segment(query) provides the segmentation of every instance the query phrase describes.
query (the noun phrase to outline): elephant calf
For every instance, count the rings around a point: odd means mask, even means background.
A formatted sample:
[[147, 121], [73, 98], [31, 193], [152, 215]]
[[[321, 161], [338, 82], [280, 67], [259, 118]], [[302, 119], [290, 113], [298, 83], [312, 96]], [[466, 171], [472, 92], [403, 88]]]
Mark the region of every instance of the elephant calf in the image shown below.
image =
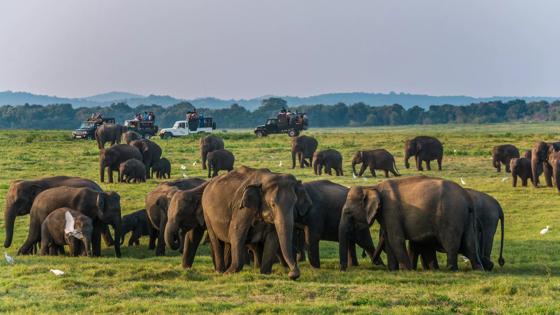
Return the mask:
[[323, 167], [325, 170], [325, 174], [332, 175], [331, 169], [335, 168], [336, 176], [343, 176], [342, 162], [343, 160], [342, 156], [339, 151], [332, 149], [328, 149], [313, 153], [313, 166], [315, 175], [321, 175]]
[[220, 150], [215, 150], [207, 154], [208, 168], [208, 178], [214, 177], [218, 175], [218, 170], [226, 170], [229, 172], [233, 169], [235, 158], [233, 154], [229, 151], [224, 149], [218, 149]]
[[[509, 166], [511, 173], [513, 181], [512, 182], [513, 187], [517, 186], [518, 177], [521, 178], [523, 188], [526, 187], [529, 179], [533, 182], [532, 173], [531, 162], [530, 158], [522, 157], [524, 158], [512, 158], [510, 161], [510, 166]], [[538, 173], [538, 176], [542, 173], [542, 167], [539, 168], [541, 169]]]
[[358, 151], [354, 156], [352, 162], [352, 170], [354, 175], [356, 175], [356, 171], [355, 168], [356, 164], [362, 164], [361, 168], [357, 176], [362, 176], [365, 171], [369, 167], [372, 176], [376, 177], [375, 170], [383, 170], [385, 174], [385, 177], [389, 178], [389, 171], [395, 176], [400, 176], [400, 175], [396, 167], [395, 159], [391, 153], [384, 149], [374, 149], [376, 150], [362, 151]]
[[141, 236], [150, 236], [149, 245], [149, 249], [155, 249], [155, 242], [157, 238], [157, 230], [154, 229], [148, 220], [146, 209], [142, 209], [129, 214], [122, 217], [122, 236], [120, 241], [121, 245], [124, 243], [125, 237], [127, 233], [132, 232], [131, 236], [128, 243], [128, 246], [139, 245], [139, 240]]
[[63, 245], [69, 245], [71, 254], [77, 256], [84, 250], [87, 256], [92, 256], [92, 244], [93, 224], [91, 219], [87, 216], [75, 210], [65, 207], [55, 210], [46, 217], [41, 226], [41, 255], [48, 255], [46, 254], [57, 255], [59, 252], [64, 253]]
[[171, 168], [171, 164], [169, 160], [165, 158], [161, 158], [155, 165], [153, 165], [151, 172], [151, 177], [154, 177], [154, 172], [155, 174], [157, 179], [163, 179], [167, 178], [168, 179], [170, 178]]
[[506, 168], [506, 172], [510, 173], [510, 160], [514, 158], [519, 158], [520, 156], [519, 150], [514, 145], [508, 144], [503, 144], [505, 145], [500, 145], [493, 147], [492, 151], [492, 155], [493, 165], [496, 168], [497, 172], [501, 172], [501, 164], [504, 164]]
[[137, 183], [146, 181], [146, 169], [143, 163], [136, 159], [130, 159], [120, 164], [119, 169], [120, 179], [119, 177], [119, 182], [126, 182], [128, 183], [133, 182]]
[[122, 142], [129, 144], [133, 141], [142, 139], [142, 136], [138, 133], [134, 131], [128, 131], [122, 135]]

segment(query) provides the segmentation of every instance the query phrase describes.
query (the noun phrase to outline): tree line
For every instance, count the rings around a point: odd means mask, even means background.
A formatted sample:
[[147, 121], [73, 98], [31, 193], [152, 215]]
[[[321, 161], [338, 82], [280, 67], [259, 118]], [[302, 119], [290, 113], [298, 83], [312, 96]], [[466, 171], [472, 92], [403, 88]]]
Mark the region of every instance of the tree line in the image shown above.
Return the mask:
[[[275, 117], [281, 108], [307, 113], [311, 127], [381, 126], [394, 125], [462, 123], [494, 123], [520, 121], [553, 121], [560, 120], [560, 101], [548, 102], [544, 101], [528, 102], [521, 100], [484, 102], [461, 106], [451, 105], [435, 105], [425, 109], [418, 106], [407, 109], [398, 104], [372, 107], [363, 103], [326, 105], [320, 104], [288, 107], [286, 101], [280, 98], [268, 98], [254, 111], [250, 111], [236, 104], [232, 104], [229, 108], [215, 109], [197, 108], [197, 111], [207, 117], [213, 117], [219, 128], [252, 128], [265, 122], [267, 118]], [[157, 105], [141, 105], [133, 108], [124, 103], [115, 103], [108, 107], [74, 108], [70, 104], [34, 105], [25, 104], [16, 106], [8, 105], [0, 107], [0, 129], [75, 129], [94, 112], [99, 112], [105, 117], [113, 117], [120, 123], [127, 119], [132, 119], [136, 113], [155, 112], [158, 127], [169, 127], [177, 120], [183, 120], [187, 112], [194, 109], [193, 105], [187, 102], [182, 102], [169, 107], [164, 107]]]

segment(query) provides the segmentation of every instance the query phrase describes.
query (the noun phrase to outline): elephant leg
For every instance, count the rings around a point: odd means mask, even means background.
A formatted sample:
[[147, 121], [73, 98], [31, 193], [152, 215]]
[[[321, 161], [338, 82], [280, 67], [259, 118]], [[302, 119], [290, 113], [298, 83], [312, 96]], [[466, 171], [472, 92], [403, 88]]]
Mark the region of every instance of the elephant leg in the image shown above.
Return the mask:
[[[361, 177], [364, 173], [366, 170], [368, 166], [367, 164], [363, 163], [360, 169], [358, 176], [360, 176]], [[371, 167], [370, 165], [370, 169], [374, 169]]]
[[182, 256], [182, 264], [183, 268], [191, 268], [193, 264], [196, 252], [204, 234], [204, 227], [196, 227], [185, 234], [184, 245]]
[[505, 165], [505, 169], [507, 173], [511, 173], [510, 164], [510, 160], [512, 160], [508, 158], [507, 160], [506, 158]]
[[225, 269], [224, 258], [224, 244], [216, 237], [210, 224], [207, 227], [207, 234], [211, 244], [211, 249], [213, 256], [214, 267], [216, 272], [223, 273]]
[[101, 221], [97, 220], [94, 222], [94, 226], [92, 236], [92, 255], [98, 258], [101, 254], [101, 233], [103, 228], [103, 224]]
[[148, 248], [149, 250], [153, 250], [155, 249], [158, 232], [156, 229], [154, 229], [150, 222], [148, 224], [149, 243]]
[[44, 228], [42, 229], [41, 238], [41, 248], [40, 255], [47, 255], [48, 253], [49, 244], [53, 243], [52, 242], [51, 236], [48, 232], [46, 228]]
[[167, 221], [167, 217], [163, 212], [160, 218], [160, 221], [158, 233], [158, 237], [155, 254], [157, 256], [164, 256], [165, 254], [165, 247], [164, 236], [165, 226]]
[[320, 264], [319, 245], [320, 236], [314, 233], [310, 232], [309, 233], [306, 228], [306, 244], [308, 244], [308, 251], [309, 261], [310, 265], [314, 268], [320, 268]]
[[[528, 183], [528, 178], [526, 177], [522, 177], [522, 187], [527, 187]], [[515, 177], [515, 184], [517, 181], [517, 177]]]
[[276, 259], [276, 256], [280, 248], [278, 238], [276, 232], [268, 232], [264, 242], [261, 266], [260, 269], [261, 274], [270, 274], [272, 271], [272, 266]]
[[418, 260], [419, 255], [417, 245], [415, 242], [411, 241], [409, 241], [408, 250], [409, 257], [411, 261], [411, 267], [413, 270], [417, 270]]
[[440, 241], [444, 250], [447, 254], [447, 268], [452, 271], [458, 271], [458, 265], [457, 260], [460, 247], [461, 239], [458, 239], [458, 237], [453, 235], [449, 235], [442, 239]]
[[41, 222], [38, 223], [39, 219], [31, 217], [30, 221], [27, 239], [18, 251], [18, 255], [29, 255], [33, 253], [33, 248], [41, 239]]
[[138, 241], [141, 236], [141, 227], [136, 227], [133, 231], [128, 243], [128, 245], [129, 247], [134, 245], [134, 243], [138, 242]]
[[391, 271], [395, 271], [399, 270], [399, 265], [397, 260], [390, 246], [386, 240], [385, 245], [385, 251], [387, 256], [388, 264], [388, 269]]
[[422, 162], [422, 161], [419, 155], [416, 155], [415, 159], [416, 161], [416, 166], [418, 171], [423, 171]]
[[544, 175], [547, 187], [553, 187], [552, 180], [552, 172], [553, 174], [552, 168], [549, 164], [545, 162], [543, 166]]
[[[240, 230], [235, 228], [232, 228], [229, 233], [229, 237], [231, 250], [231, 264], [225, 273], [235, 273], [241, 271], [243, 267], [243, 251], [245, 247], [245, 243], [247, 231]], [[235, 223], [230, 224], [235, 226]]]
[[388, 170], [384, 170], [385, 177], [388, 178], [389, 178], [389, 171]]
[[115, 242], [110, 232], [109, 228], [107, 224], [102, 224], [101, 229], [101, 234], [106, 246], [113, 246]]
[[426, 159], [426, 169], [429, 171], [431, 171], [431, 167], [430, 162], [432, 162], [428, 159], [427, 161]]
[[376, 177], [376, 173], [374, 168], [370, 168], [370, 170], [372, 177]]
[[356, 242], [359, 246], [365, 250], [374, 265], [382, 265], [383, 263], [380, 257], [378, 259], [374, 261], [375, 246], [374, 245], [369, 229], [364, 229], [361, 231], [357, 232], [356, 238]]
[[343, 171], [342, 166], [341, 168], [340, 166], [335, 169], [336, 172], [336, 176], [343, 176]]
[[441, 171], [442, 169], [442, 158], [438, 158], [437, 161], [438, 166], [438, 170]]
[[400, 270], [411, 270], [411, 265], [410, 260], [407, 252], [405, 239], [400, 227], [397, 227], [393, 233], [387, 235], [387, 241], [397, 261]]
[[354, 266], [359, 266], [359, 261], [356, 252], [356, 245], [354, 241], [350, 241], [350, 244], [348, 248], [348, 260], [350, 261], [350, 265], [356, 267]]

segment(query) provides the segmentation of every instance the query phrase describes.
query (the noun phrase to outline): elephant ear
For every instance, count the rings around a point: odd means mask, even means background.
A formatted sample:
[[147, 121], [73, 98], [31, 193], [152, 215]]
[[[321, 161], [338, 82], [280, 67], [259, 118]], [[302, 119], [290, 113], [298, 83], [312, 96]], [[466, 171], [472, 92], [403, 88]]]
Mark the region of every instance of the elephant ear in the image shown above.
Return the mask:
[[199, 225], [201, 226], [205, 226], [205, 222], [203, 210], [201, 206], [199, 206], [196, 211], [196, 219]]
[[309, 196], [303, 185], [302, 181], [298, 180], [295, 188], [297, 197], [298, 199], [296, 204], [296, 208], [297, 214], [300, 217], [305, 217], [308, 213], [313, 204], [310, 197]]
[[422, 144], [418, 141], [416, 143], [416, 151], [419, 152], [420, 152], [422, 148]]
[[363, 205], [366, 213], [366, 217], [368, 226], [371, 226], [376, 217], [381, 206], [381, 202], [379, 192], [375, 189], [364, 189], [363, 194]]
[[365, 160], [363, 158], [363, 153], [365, 152], [361, 151], [358, 151], [359, 156], [360, 160], [363, 160], [361, 161]]
[[104, 211], [105, 211], [106, 197], [104, 193], [98, 193], [96, 204], [98, 209], [98, 214], [100, 218], [103, 217]]
[[258, 210], [261, 208], [262, 200], [262, 184], [251, 184], [246, 186], [243, 192], [240, 208], [246, 208]]

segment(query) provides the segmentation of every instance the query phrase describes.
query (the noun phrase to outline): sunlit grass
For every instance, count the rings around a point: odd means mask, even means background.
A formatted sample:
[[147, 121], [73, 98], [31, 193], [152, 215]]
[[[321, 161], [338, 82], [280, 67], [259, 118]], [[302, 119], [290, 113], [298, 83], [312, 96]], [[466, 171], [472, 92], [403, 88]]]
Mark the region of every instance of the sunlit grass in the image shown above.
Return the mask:
[[[383, 177], [351, 179], [349, 160], [356, 149], [386, 148], [396, 156], [398, 168], [405, 177], [418, 172], [404, 169], [402, 158], [404, 139], [421, 134], [438, 136], [445, 145], [443, 172], [434, 171], [425, 173], [458, 181], [462, 177], [468, 187], [489, 193], [500, 201], [505, 211], [506, 221], [505, 266], [490, 273], [473, 272], [462, 261], [459, 273], [441, 272], [389, 272], [379, 267], [373, 267], [361, 257], [361, 265], [343, 273], [338, 271], [337, 247], [335, 243], [323, 242], [321, 250], [322, 270], [313, 270], [306, 262], [301, 264], [302, 276], [297, 282], [289, 281], [283, 268], [275, 264], [273, 275], [261, 275], [250, 267], [235, 275], [218, 275], [213, 270], [208, 248], [204, 246], [200, 249], [193, 270], [182, 270], [178, 253], [168, 251], [167, 257], [154, 257], [153, 252], [147, 250], [147, 240], [143, 238], [141, 247], [123, 248], [123, 259], [113, 258], [113, 249], [104, 249], [102, 258], [38, 257], [15, 257], [17, 263], [11, 267], [0, 261], [0, 312], [51, 313], [101, 312], [172, 313], [211, 312], [248, 313], [268, 312], [303, 313], [333, 313], [357, 311], [363, 313], [467, 313], [471, 312], [496, 313], [554, 313], [560, 311], [560, 282], [557, 275], [560, 265], [559, 195], [554, 189], [512, 188], [509, 174], [495, 172], [491, 165], [490, 150], [495, 144], [512, 143], [523, 149], [529, 149], [536, 140], [558, 140], [560, 125], [555, 124], [455, 125], [330, 129], [312, 129], [305, 133], [318, 139], [320, 149], [335, 148], [343, 153], [346, 177], [313, 176], [311, 169], [291, 169], [289, 136], [279, 134], [258, 140], [249, 130], [221, 133], [226, 145], [236, 156], [237, 165], [269, 168], [274, 171], [291, 172], [304, 182], [324, 177], [345, 185], [367, 185], [382, 181]], [[93, 141], [71, 141], [68, 131], [0, 131], [0, 207], [4, 209], [9, 180], [66, 174], [98, 180], [97, 150]], [[201, 169], [197, 138], [177, 138], [169, 140], [156, 139], [172, 164], [172, 178], [182, 177], [183, 171], [189, 176], [207, 176]], [[150, 180], [142, 184], [101, 184], [104, 189], [117, 191], [121, 195], [123, 214], [143, 208], [145, 194], [156, 186], [159, 180]], [[28, 217], [19, 217], [17, 222], [14, 246], [6, 251], [13, 256], [27, 235]], [[65, 276], [57, 277], [48, 271], [54, 268], [66, 271]], [[550, 232], [543, 237], [538, 233], [546, 224], [551, 226]], [[496, 238], [493, 259], [497, 261], [498, 238]], [[180, 169], [181, 164], [187, 166], [186, 172]]]

